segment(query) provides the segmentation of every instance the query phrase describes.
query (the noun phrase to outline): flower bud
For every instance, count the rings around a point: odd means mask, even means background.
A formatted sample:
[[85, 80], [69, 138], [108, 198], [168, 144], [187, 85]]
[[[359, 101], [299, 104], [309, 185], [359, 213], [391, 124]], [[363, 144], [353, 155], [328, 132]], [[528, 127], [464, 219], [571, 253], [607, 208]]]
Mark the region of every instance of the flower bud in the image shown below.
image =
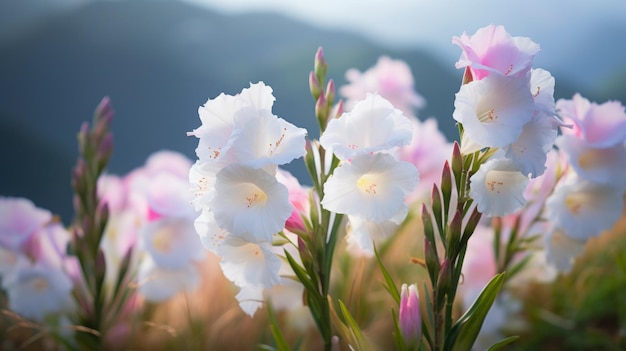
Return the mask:
[[310, 91], [314, 99], [317, 100], [322, 93], [322, 89], [318, 80], [314, 72], [310, 72], [309, 77], [309, 85]]
[[314, 70], [315, 74], [320, 82], [323, 82], [324, 78], [326, 75], [328, 66], [325, 60], [323, 51], [322, 47], [319, 47], [315, 55], [314, 64]]
[[401, 296], [399, 314], [399, 325], [403, 338], [409, 345], [413, 345], [419, 342], [421, 338], [421, 321], [419, 296], [416, 284], [412, 284], [408, 286], [404, 283], [401, 288]]

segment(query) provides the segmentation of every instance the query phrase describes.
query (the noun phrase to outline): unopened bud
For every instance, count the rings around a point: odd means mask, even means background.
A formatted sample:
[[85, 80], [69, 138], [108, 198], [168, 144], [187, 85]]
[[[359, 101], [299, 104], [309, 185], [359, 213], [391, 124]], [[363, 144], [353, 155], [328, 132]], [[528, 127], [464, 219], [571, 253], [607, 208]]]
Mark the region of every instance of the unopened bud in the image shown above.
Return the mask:
[[323, 82], [327, 72], [327, 67], [328, 67], [324, 57], [324, 53], [322, 47], [319, 47], [315, 55], [314, 64], [314, 71], [320, 84], [323, 84]]
[[335, 98], [335, 84], [333, 79], [330, 79], [326, 87], [325, 97], [328, 104], [332, 104]]
[[314, 72], [310, 72], [309, 77], [309, 85], [310, 91], [312, 95], [315, 100], [319, 100], [318, 99], [322, 93], [322, 89], [318, 80]]
[[399, 326], [404, 339], [408, 345], [414, 345], [420, 342], [421, 336], [421, 320], [419, 296], [416, 284], [412, 284], [408, 286], [404, 283], [401, 288], [401, 294], [399, 314]]

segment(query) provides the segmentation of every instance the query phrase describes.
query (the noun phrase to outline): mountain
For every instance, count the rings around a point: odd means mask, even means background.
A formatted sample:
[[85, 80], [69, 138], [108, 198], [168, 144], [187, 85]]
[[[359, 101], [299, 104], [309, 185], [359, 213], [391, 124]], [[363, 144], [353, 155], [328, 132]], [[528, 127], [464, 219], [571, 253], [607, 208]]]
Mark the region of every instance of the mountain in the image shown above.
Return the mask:
[[[308, 91], [308, 74], [313, 64], [313, 56], [318, 46], [323, 46], [329, 66], [329, 74], [339, 86], [345, 83], [344, 72], [353, 67], [364, 70], [372, 66], [381, 54], [404, 60], [412, 67], [417, 89], [429, 103], [420, 116], [438, 116], [440, 127], [450, 139], [457, 133], [452, 118], [454, 96], [463, 73], [454, 69], [455, 56], [445, 63], [425, 51], [390, 49], [376, 45], [355, 34], [317, 29], [275, 14], [224, 15], [176, 1], [91, 2], [65, 11], [52, 11], [47, 16], [39, 15], [37, 24], [10, 35], [0, 36], [0, 102], [0, 159], [4, 163], [0, 176], [0, 194], [28, 197], [38, 205], [61, 215], [67, 224], [72, 214], [70, 182], [71, 165], [77, 157], [76, 134], [82, 121], [90, 121], [95, 107], [103, 96], [110, 96], [116, 113], [113, 125], [115, 148], [109, 169], [110, 173], [123, 174], [142, 164], [151, 153], [161, 149], [178, 150], [193, 159], [197, 140], [184, 134], [200, 125], [196, 108], [220, 93], [235, 94], [252, 82], [262, 81], [273, 87], [276, 100], [273, 113], [299, 126], [307, 128], [313, 137], [317, 136], [313, 102]], [[557, 80], [557, 95], [569, 97], [577, 90]], [[286, 168], [304, 180], [304, 168], [299, 160]]]

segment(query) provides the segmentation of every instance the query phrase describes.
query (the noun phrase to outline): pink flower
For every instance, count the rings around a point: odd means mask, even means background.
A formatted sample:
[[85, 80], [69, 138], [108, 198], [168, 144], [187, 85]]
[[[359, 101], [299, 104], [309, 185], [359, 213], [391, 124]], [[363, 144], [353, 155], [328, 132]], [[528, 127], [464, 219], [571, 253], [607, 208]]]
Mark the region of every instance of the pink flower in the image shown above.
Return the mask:
[[564, 133], [568, 133], [576, 135], [583, 139], [589, 146], [597, 148], [604, 148], [614, 146], [626, 140], [626, 113], [623, 106], [618, 101], [609, 101], [599, 105], [584, 98], [579, 94], [575, 94], [571, 100], [566, 100], [562, 99], [558, 101], [556, 106], [560, 116], [567, 122], [574, 123], [574, 128], [570, 131], [563, 129]]
[[401, 296], [399, 314], [399, 325], [405, 341], [409, 344], [415, 344], [419, 342], [421, 338], [421, 321], [419, 297], [416, 284], [412, 284], [409, 286], [403, 283], [401, 290]]
[[469, 67], [474, 80], [480, 80], [488, 76], [492, 73], [507, 76], [523, 76], [531, 68], [533, 57], [540, 49], [539, 45], [528, 38], [524, 37], [513, 37], [508, 34], [503, 26], [491, 25], [479, 29], [474, 35], [470, 36], [464, 33], [459, 37], [453, 37], [452, 43], [458, 45], [463, 51], [459, 60], [456, 64], [457, 68]]
[[359, 101], [364, 99], [367, 93], [378, 93], [387, 100], [391, 102], [394, 107], [402, 110], [405, 115], [414, 115], [413, 111], [417, 108], [421, 108], [425, 105], [425, 101], [414, 89], [414, 82], [412, 73], [408, 64], [400, 60], [394, 60], [386, 56], [381, 56], [375, 66], [362, 73], [355, 69], [351, 69], [346, 72], [346, 78], [350, 84], [341, 87], [340, 94], [347, 99], [346, 106], [346, 110], [351, 110], [354, 105]]
[[287, 220], [285, 224], [285, 229], [292, 231], [302, 231], [306, 229], [303, 218], [307, 216], [309, 212], [309, 187], [303, 187], [293, 175], [287, 171], [279, 168], [276, 175], [278, 182], [281, 183], [287, 187], [289, 201], [293, 208], [291, 215]]
[[428, 196], [432, 190], [433, 184], [438, 183], [441, 176], [441, 169], [444, 163], [450, 156], [452, 150], [452, 146], [438, 128], [436, 119], [432, 118], [428, 118], [423, 122], [414, 117], [409, 117], [413, 124], [413, 135], [410, 145], [398, 148], [397, 155], [400, 160], [408, 162], [412, 164], [418, 169], [420, 176], [420, 181], [417, 187], [409, 196], [406, 201], [410, 203], [415, 201], [424, 196]]
[[52, 215], [49, 211], [36, 207], [30, 200], [23, 198], [0, 197], [0, 246], [8, 249], [12, 251], [20, 251], [23, 247], [35, 234], [39, 230], [52, 220]]

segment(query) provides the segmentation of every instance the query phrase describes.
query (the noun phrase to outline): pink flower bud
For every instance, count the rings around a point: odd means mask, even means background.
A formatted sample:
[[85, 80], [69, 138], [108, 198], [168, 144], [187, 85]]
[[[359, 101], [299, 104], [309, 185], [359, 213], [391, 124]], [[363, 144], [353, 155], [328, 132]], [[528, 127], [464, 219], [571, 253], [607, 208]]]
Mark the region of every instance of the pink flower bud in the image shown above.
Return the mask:
[[399, 314], [399, 324], [403, 337], [408, 344], [414, 344], [419, 342], [421, 338], [421, 321], [419, 297], [416, 284], [412, 284], [409, 286], [403, 283], [401, 290], [401, 296]]

